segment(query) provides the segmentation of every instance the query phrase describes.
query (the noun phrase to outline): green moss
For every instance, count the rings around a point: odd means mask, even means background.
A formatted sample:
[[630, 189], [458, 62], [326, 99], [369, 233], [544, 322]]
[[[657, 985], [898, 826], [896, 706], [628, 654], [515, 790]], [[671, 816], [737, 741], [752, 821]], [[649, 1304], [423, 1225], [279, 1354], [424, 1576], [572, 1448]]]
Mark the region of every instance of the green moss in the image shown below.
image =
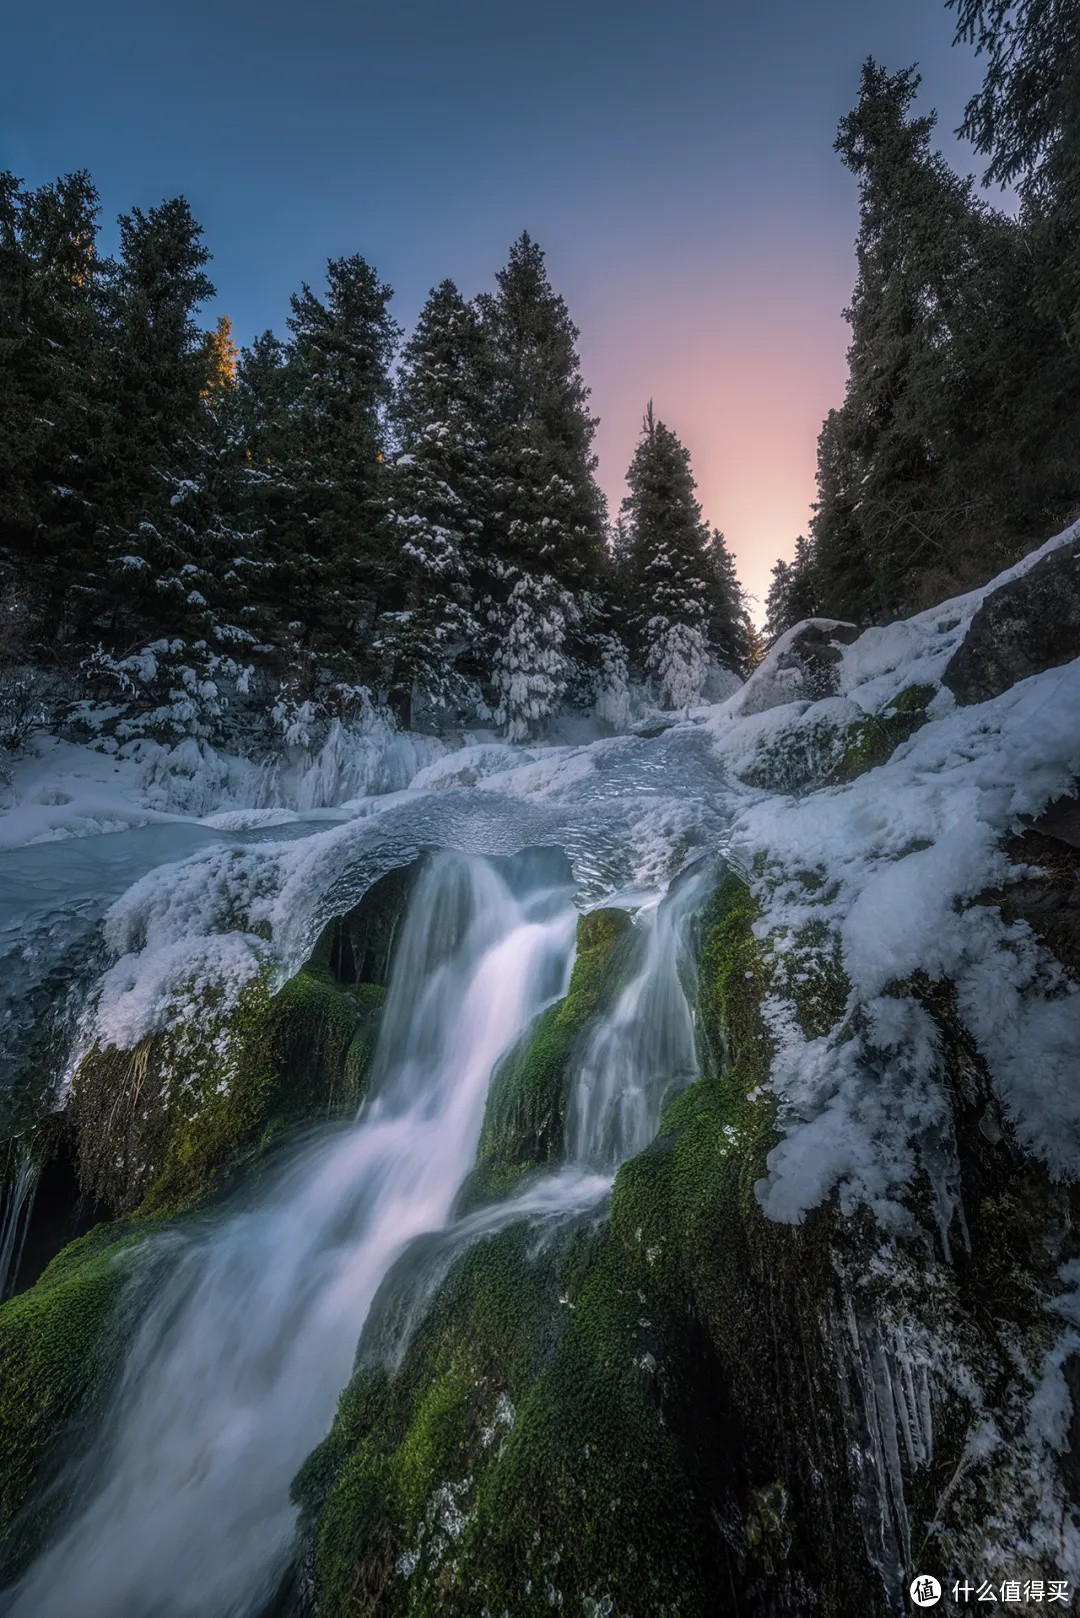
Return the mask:
[[[262, 977], [246, 987], [234, 1008], [222, 1009], [220, 993], [210, 990], [187, 998], [168, 1027], [127, 1053], [112, 1047], [95, 1049], [83, 1060], [73, 1085], [71, 1102], [83, 1185], [118, 1212], [174, 1212], [202, 1201], [227, 1171], [297, 1121], [340, 1114], [356, 1108], [373, 1046], [373, 1007], [367, 1004], [358, 1024], [357, 1006], [324, 969], [307, 968], [271, 996]], [[348, 1063], [347, 1054], [357, 1033], [365, 1041], [358, 1058]]]
[[624, 911], [604, 909], [591, 912], [579, 919], [576, 956], [567, 996], [541, 1015], [526, 1037], [499, 1068], [490, 1090], [474, 1173], [461, 1196], [462, 1207], [500, 1199], [531, 1169], [560, 1159], [564, 1147], [568, 1075], [571, 1057], [587, 1027], [614, 995], [626, 966], [631, 945], [632, 920]]
[[846, 784], [872, 769], [886, 763], [898, 746], [912, 736], [926, 721], [926, 707], [936, 692], [936, 687], [929, 685], [914, 685], [904, 689], [881, 714], [868, 716], [850, 728], [842, 756], [826, 777], [825, 785]]
[[347, 1049], [344, 1072], [345, 1086], [350, 1105], [358, 1106], [367, 1093], [387, 991], [384, 986], [372, 984], [359, 984], [350, 992], [357, 1008], [355, 1033]]
[[937, 693], [939, 688], [932, 684], [923, 683], [905, 687], [888, 705], [888, 711], [899, 714], [920, 714], [925, 716], [925, 711]]
[[361, 1368], [344, 1396], [331, 1435], [300, 1474], [295, 1489], [314, 1548], [317, 1600], [323, 1618], [365, 1613], [474, 1615], [484, 1610], [522, 1615], [606, 1608], [616, 1614], [705, 1615], [709, 1610], [702, 1561], [708, 1538], [659, 1411], [654, 1385], [655, 1337], [617, 1247], [606, 1234], [574, 1235], [536, 1255], [527, 1230], [517, 1226], [475, 1247], [455, 1266], [396, 1376]]
[[[51, 1468], [58, 1439], [103, 1396], [117, 1364], [124, 1331], [120, 1298], [136, 1264], [138, 1243], [160, 1227], [149, 1223], [127, 1222], [112, 1226], [99, 1226], [58, 1254], [33, 1287], [0, 1307], [0, 1527], [7, 1529], [20, 1508]], [[40, 1517], [24, 1525], [5, 1547], [4, 1571], [25, 1557], [44, 1529]]]

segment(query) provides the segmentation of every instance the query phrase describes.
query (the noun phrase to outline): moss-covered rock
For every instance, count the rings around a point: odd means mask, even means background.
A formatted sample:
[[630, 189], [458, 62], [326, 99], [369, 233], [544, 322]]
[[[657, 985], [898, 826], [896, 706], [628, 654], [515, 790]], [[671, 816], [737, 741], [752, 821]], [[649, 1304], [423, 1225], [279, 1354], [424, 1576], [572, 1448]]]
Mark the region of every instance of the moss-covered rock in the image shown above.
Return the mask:
[[[88, 1191], [119, 1214], [175, 1211], [203, 1200], [228, 1171], [293, 1123], [355, 1111], [371, 1060], [373, 1009], [371, 992], [364, 994], [360, 1020], [355, 998], [341, 989], [327, 969], [309, 966], [272, 995], [261, 977], [245, 988], [235, 1005], [224, 1009], [213, 989], [187, 1001], [173, 1021], [130, 1051], [96, 1047], [84, 1059], [74, 1079], [69, 1106], [75, 1126], [81, 1181]], [[357, 1037], [362, 1043], [349, 1061], [350, 1048]]]
[[[513, 1228], [473, 1249], [451, 1273], [396, 1375], [362, 1364], [342, 1403], [335, 1429], [298, 1478], [312, 1581], [321, 1618], [358, 1614], [575, 1611], [709, 1615], [721, 1589], [747, 1614], [842, 1613], [885, 1611], [852, 1528], [844, 1430], [822, 1318], [836, 1282], [823, 1219], [799, 1232], [767, 1222], [752, 1192], [774, 1138], [774, 1100], [765, 1089], [772, 1045], [760, 1008], [774, 981], [767, 953], [753, 932], [757, 909], [744, 882], [729, 874], [703, 923], [700, 1019], [710, 1059], [706, 1075], [667, 1107], [660, 1140], [618, 1173], [609, 1228], [535, 1250], [527, 1230]], [[831, 1459], [842, 1482], [833, 1497], [825, 1499], [817, 1469]], [[775, 1335], [779, 1319], [801, 1344], [798, 1355], [780, 1356]], [[818, 1411], [817, 1447], [806, 1445], [806, 1410]]]
[[361, 1366], [344, 1395], [331, 1434], [298, 1476], [294, 1492], [302, 1508], [319, 1617], [510, 1613], [526, 1618], [552, 1611], [700, 1618], [714, 1610], [707, 1585], [712, 1543], [662, 1417], [657, 1380], [658, 1342], [617, 1248], [605, 1233], [577, 1234], [535, 1255], [529, 1230], [519, 1225], [473, 1248], [454, 1268], [397, 1374]]
[[0, 1573], [11, 1573], [40, 1540], [59, 1501], [44, 1499], [31, 1520], [18, 1516], [26, 1500], [52, 1477], [58, 1459], [59, 1440], [63, 1437], [63, 1459], [68, 1459], [75, 1444], [72, 1423], [85, 1423], [110, 1386], [133, 1315], [120, 1302], [146, 1250], [142, 1243], [160, 1227], [148, 1221], [129, 1221], [99, 1226], [59, 1253], [33, 1287], [0, 1306]]
[[825, 777], [823, 785], [844, 784], [887, 762], [899, 745], [910, 738], [926, 721], [926, 708], [937, 689], [932, 685], [916, 685], [906, 688], [879, 714], [867, 716], [850, 727], [843, 739], [843, 751], [839, 759]]
[[937, 690], [931, 684], [907, 687], [878, 713], [863, 713], [851, 699], [833, 698], [817, 703], [778, 726], [766, 726], [747, 758], [735, 762], [735, 773], [747, 784], [764, 790], [795, 793], [850, 782], [881, 764], [926, 721], [926, 707]]
[[460, 1205], [467, 1208], [504, 1197], [523, 1176], [538, 1167], [558, 1161], [563, 1153], [571, 1058], [596, 1016], [609, 1004], [623, 977], [631, 950], [632, 918], [624, 911], [600, 908], [579, 918], [576, 955], [567, 996], [541, 1014], [524, 1039], [504, 1061], [492, 1081], [474, 1171], [462, 1193]]

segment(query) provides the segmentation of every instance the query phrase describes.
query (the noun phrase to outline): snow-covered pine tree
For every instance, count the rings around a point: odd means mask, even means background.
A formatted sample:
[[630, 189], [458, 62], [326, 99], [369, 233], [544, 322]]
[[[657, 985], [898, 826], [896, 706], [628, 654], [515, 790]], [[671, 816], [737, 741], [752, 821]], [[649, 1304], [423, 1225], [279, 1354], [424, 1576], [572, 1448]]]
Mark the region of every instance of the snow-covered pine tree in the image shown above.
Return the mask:
[[[392, 291], [360, 255], [329, 261], [325, 302], [306, 283], [292, 299], [286, 362], [277, 375], [272, 363], [263, 363], [263, 377], [277, 392], [265, 424], [273, 483], [288, 496], [277, 500], [273, 536], [278, 558], [279, 576], [302, 649], [311, 654], [317, 682], [331, 684], [371, 674], [370, 630], [393, 571], [388, 532], [389, 473], [386, 415], [391, 395], [390, 368], [400, 332], [389, 311]], [[264, 350], [261, 361], [273, 360]]]
[[491, 477], [490, 502], [485, 522], [480, 590], [486, 600], [489, 663], [496, 721], [520, 737], [557, 711], [576, 675], [575, 663], [586, 649], [587, 603], [603, 569], [604, 500], [595, 479], [594, 427], [576, 350], [577, 333], [564, 302], [551, 288], [540, 247], [525, 233], [511, 248], [508, 264], [497, 274], [497, 293], [480, 297], [477, 305], [490, 352], [492, 375], [488, 398], [486, 463]]
[[[685, 708], [700, 699], [708, 671], [710, 652], [735, 672], [740, 672], [748, 653], [741, 616], [741, 597], [730, 560], [721, 538], [703, 522], [688, 452], [673, 432], [655, 417], [650, 400], [640, 440], [627, 475], [629, 492], [622, 505], [629, 545], [632, 640], [639, 667], [651, 683], [658, 702], [665, 708]], [[710, 647], [710, 633], [725, 635], [728, 644]], [[736, 610], [740, 615], [737, 626], [731, 622]]]
[[485, 374], [483, 337], [475, 309], [466, 303], [452, 281], [446, 280], [431, 292], [402, 354], [393, 411], [399, 450], [393, 466], [389, 517], [393, 578], [389, 605], [375, 625], [378, 683], [401, 720], [410, 722], [414, 696], [431, 712], [477, 709], [481, 693], [469, 668], [481, 630], [471, 595], [485, 500], [481, 491], [485, 482], [483, 428]]
[[197, 309], [214, 291], [203, 269], [209, 258], [200, 229], [184, 198], [174, 198], [144, 212], [138, 208], [120, 218], [120, 257], [105, 270], [101, 295], [104, 328], [97, 363], [110, 399], [100, 415], [100, 432], [88, 449], [88, 498], [95, 526], [78, 575], [68, 591], [68, 612], [74, 639], [84, 647], [100, 643], [106, 656], [122, 656], [145, 640], [168, 634], [176, 616], [169, 581], [189, 560], [186, 538], [168, 521], [171, 497], [186, 481], [206, 442], [213, 363], [205, 334], [197, 324]]
[[235, 380], [227, 351], [206, 391], [195, 429], [180, 442], [172, 468], [162, 472], [135, 521], [106, 530], [107, 554], [96, 589], [98, 647], [84, 665], [94, 695], [111, 697], [119, 710], [107, 727], [120, 738], [147, 735], [166, 742], [188, 737], [218, 742], [226, 739], [232, 727], [231, 699], [246, 693], [253, 673], [280, 665], [280, 630], [268, 581], [274, 570], [265, 553], [264, 533], [244, 525], [250, 511], [249, 470], [238, 448]]

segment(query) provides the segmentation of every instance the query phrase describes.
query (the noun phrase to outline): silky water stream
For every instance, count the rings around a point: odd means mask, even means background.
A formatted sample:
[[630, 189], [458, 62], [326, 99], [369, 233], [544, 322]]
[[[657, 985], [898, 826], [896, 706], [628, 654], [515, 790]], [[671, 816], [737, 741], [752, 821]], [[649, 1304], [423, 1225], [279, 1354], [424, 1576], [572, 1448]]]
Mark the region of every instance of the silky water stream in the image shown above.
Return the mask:
[[12, 1618], [251, 1618], [265, 1610], [288, 1567], [296, 1522], [288, 1486], [303, 1460], [327, 1429], [365, 1324], [399, 1355], [427, 1300], [460, 1250], [514, 1218], [540, 1222], [602, 1211], [617, 1164], [653, 1138], [664, 1099], [695, 1074], [693, 1021], [685, 992], [687, 927], [709, 884], [705, 869], [689, 873], [666, 898], [640, 907], [627, 986], [580, 1052], [571, 1082], [567, 1164], [505, 1203], [453, 1221], [454, 1199], [474, 1160], [491, 1073], [539, 1012], [566, 991], [577, 923], [567, 862], [528, 854], [505, 861], [443, 852], [429, 860], [411, 901], [396, 954], [368, 1102], [354, 1125], [308, 1140], [251, 1193], [214, 1219], [149, 1241], [165, 1276], [151, 1292], [101, 1428], [63, 1482], [70, 1513], [44, 1552], [0, 1606]]

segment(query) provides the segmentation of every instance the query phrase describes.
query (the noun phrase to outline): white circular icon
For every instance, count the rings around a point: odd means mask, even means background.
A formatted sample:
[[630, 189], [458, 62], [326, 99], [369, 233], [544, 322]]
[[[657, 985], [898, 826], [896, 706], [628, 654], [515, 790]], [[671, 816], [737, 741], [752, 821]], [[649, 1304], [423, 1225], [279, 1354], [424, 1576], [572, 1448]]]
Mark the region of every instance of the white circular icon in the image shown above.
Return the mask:
[[920, 1608], [931, 1607], [937, 1604], [941, 1597], [941, 1586], [938, 1580], [930, 1575], [921, 1574], [916, 1576], [910, 1584], [909, 1591], [912, 1602]]

